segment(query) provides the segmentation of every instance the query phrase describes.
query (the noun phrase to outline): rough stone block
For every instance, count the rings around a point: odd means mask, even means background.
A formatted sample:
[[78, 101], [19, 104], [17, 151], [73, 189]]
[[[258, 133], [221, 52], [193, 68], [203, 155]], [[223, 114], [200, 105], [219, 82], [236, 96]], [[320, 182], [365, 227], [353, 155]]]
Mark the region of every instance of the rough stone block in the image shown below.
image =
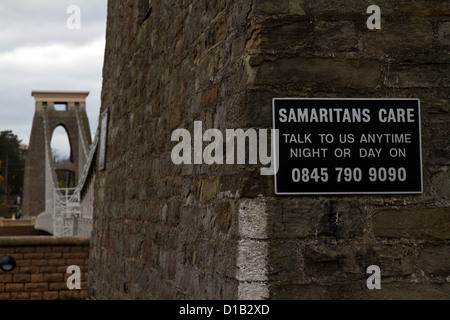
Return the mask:
[[270, 298], [273, 300], [322, 300], [327, 298], [327, 293], [329, 293], [329, 286], [323, 286], [319, 284], [287, 284], [281, 281], [277, 282], [271, 282], [271, 286]]
[[267, 239], [267, 217], [268, 215], [266, 211], [267, 209], [265, 201], [261, 199], [244, 199], [240, 202], [238, 211], [239, 219], [239, 236], [244, 238], [255, 239]]
[[450, 4], [448, 0], [432, 0], [426, 1], [412, 0], [414, 1], [408, 0], [400, 0], [398, 4], [398, 9], [400, 13], [405, 14], [410, 14], [433, 15], [450, 15]]
[[337, 238], [355, 238], [363, 235], [366, 222], [366, 214], [362, 208], [362, 206], [355, 202], [339, 201], [330, 201], [328, 208], [323, 208], [325, 209], [322, 213], [318, 215], [318, 224], [316, 228], [318, 234], [328, 236], [333, 236]]
[[387, 277], [404, 276], [412, 274], [416, 271], [417, 253], [418, 249], [416, 247], [407, 245], [398, 244], [396, 245], [383, 245], [374, 249], [374, 254], [375, 254], [371, 263], [380, 266], [381, 270], [382, 277]]
[[380, 65], [377, 61], [369, 60], [335, 59], [296, 57], [290, 58], [281, 58], [277, 60], [264, 62], [258, 69], [255, 81], [255, 85], [286, 85], [291, 84], [301, 85], [306, 87], [329, 88], [375, 88], [380, 85], [381, 75]]
[[333, 21], [321, 20], [316, 22], [314, 29], [312, 45], [318, 51], [334, 53], [340, 51], [356, 51], [359, 40], [355, 23], [347, 21]]
[[390, 67], [390, 70], [385, 78], [384, 83], [386, 86], [394, 88], [446, 88], [450, 87], [450, 64], [406, 64], [404, 65], [394, 66]]
[[426, 275], [439, 276], [447, 277], [450, 273], [450, 245], [443, 245], [441, 246], [426, 246], [420, 253], [418, 261], [418, 267], [425, 272]]
[[364, 50], [369, 52], [378, 53], [387, 53], [395, 51], [405, 51], [410, 52], [411, 50], [422, 51], [431, 46], [433, 42], [433, 38], [434, 34], [433, 30], [433, 26], [428, 20], [420, 18], [414, 18], [414, 19], [391, 22], [382, 22], [381, 29], [376, 31], [365, 29], [364, 34]]
[[251, 240], [247, 239], [239, 240], [238, 246], [238, 250], [236, 279], [243, 282], [248, 281], [264, 281], [268, 280], [268, 273], [267, 257], [268, 243], [265, 241]]
[[317, 1], [311, 1], [309, 4], [309, 13], [315, 16], [331, 16], [336, 17], [342, 15], [357, 17], [364, 17], [368, 18], [369, 14], [366, 13], [368, 6], [375, 4], [379, 6], [382, 13], [382, 15], [390, 15], [396, 13], [396, 7], [395, 2], [388, 0], [380, 0], [375, 3], [370, 0], [349, 0], [344, 3], [338, 0], [319, 0]]
[[449, 46], [450, 48], [450, 21], [446, 21], [448, 22], [443, 22], [439, 24], [439, 41], [440, 45], [441, 45], [448, 48]]
[[218, 192], [219, 184], [219, 178], [217, 177], [212, 177], [210, 178], [203, 179], [202, 178], [199, 193], [200, 191], [199, 199], [204, 203], [216, 197]]
[[289, 11], [289, 0], [282, 0], [274, 2], [275, 1], [267, 0], [262, 0], [264, 1], [260, 1], [254, 2], [253, 9], [253, 14], [256, 15], [261, 15], [268, 14], [266, 15], [279, 14], [287, 14]]
[[293, 47], [303, 45], [310, 39], [313, 28], [312, 22], [308, 19], [268, 19], [261, 23], [260, 30], [259, 47], [262, 49], [285, 49], [289, 47]]
[[279, 240], [270, 242], [268, 259], [269, 267], [269, 276], [271, 281], [285, 281], [286, 279], [290, 279], [290, 281], [305, 281], [303, 260], [301, 255], [300, 244], [292, 240]]
[[376, 237], [393, 238], [409, 238], [418, 239], [441, 240], [446, 240], [450, 239], [450, 209], [445, 207], [443, 208], [416, 208], [396, 210], [379, 210], [373, 213], [372, 222], [372, 228], [373, 232]]
[[258, 282], [244, 282], [239, 284], [238, 291], [237, 295], [239, 300], [261, 300], [268, 299], [270, 296], [269, 290], [267, 284]]
[[[445, 199], [449, 199], [450, 197], [450, 172], [444, 172], [439, 174], [435, 177], [434, 176], [432, 184], [433, 186], [437, 196], [440, 198]], [[450, 149], [449, 151], [449, 156], [450, 154]]]
[[335, 246], [320, 244], [312, 244], [304, 248], [302, 252], [304, 263], [304, 270], [305, 274], [319, 282], [328, 282], [343, 281], [350, 278], [354, 280], [359, 277], [361, 277], [361, 272], [362, 266], [358, 266], [355, 255], [365, 252], [361, 249], [345, 245]]

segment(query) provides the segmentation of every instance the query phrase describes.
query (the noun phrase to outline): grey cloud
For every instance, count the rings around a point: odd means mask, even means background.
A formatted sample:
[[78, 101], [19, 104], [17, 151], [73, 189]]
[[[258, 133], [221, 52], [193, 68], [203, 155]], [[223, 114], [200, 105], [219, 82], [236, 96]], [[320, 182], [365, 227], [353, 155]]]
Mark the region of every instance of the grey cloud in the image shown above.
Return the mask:
[[[34, 110], [34, 101], [31, 95], [31, 90], [50, 90], [87, 91], [91, 92], [87, 100], [87, 109], [92, 131], [96, 130], [100, 102], [104, 41], [104, 35], [106, 27], [106, 10], [107, 0], [0, 0], [0, 7], [0, 130], [13, 130], [24, 143], [28, 143]], [[70, 5], [77, 5], [81, 10], [81, 30], [71, 30], [67, 28], [66, 23], [70, 15], [66, 11]]]
[[[75, 0], [37, 0], [32, 1], [16, 0], [2, 0], [0, 4], [0, 52], [9, 51], [17, 47], [38, 45], [44, 43], [69, 43], [81, 45], [105, 29], [106, 25], [106, 0], [77, 1]], [[77, 5], [81, 11], [81, 29], [77, 30], [70, 30], [66, 24], [67, 20], [70, 16], [67, 12], [67, 8], [71, 5]]]

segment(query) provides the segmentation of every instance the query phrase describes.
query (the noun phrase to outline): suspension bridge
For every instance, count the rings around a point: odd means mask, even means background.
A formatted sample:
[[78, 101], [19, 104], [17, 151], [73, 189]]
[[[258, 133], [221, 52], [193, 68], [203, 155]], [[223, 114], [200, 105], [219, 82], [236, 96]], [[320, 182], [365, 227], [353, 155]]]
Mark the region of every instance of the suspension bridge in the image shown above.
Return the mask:
[[[90, 92], [51, 92], [33, 91], [32, 95], [35, 99], [35, 109], [25, 170], [23, 205], [23, 216], [28, 217], [36, 216], [35, 229], [46, 231], [56, 236], [89, 236], [92, 230], [93, 203], [94, 195], [93, 191], [94, 177], [94, 160], [99, 138], [99, 129], [95, 134], [92, 141], [86, 109], [86, 98]], [[70, 145], [70, 159], [63, 163], [57, 162], [52, 152], [51, 143], [54, 130], [59, 126], [63, 127], [67, 133]]]

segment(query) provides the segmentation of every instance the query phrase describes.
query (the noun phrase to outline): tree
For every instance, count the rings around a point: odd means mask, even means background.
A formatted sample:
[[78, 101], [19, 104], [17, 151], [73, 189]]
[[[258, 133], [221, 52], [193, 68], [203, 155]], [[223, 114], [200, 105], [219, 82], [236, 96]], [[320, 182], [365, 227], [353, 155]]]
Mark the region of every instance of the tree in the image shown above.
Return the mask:
[[22, 193], [24, 173], [26, 150], [21, 146], [21, 142], [15, 134], [11, 131], [2, 131], [0, 134], [0, 154], [1, 168], [0, 166], [2, 180], [0, 179], [1, 186], [0, 191], [8, 197], [11, 196], [15, 196]]
[[[0, 185], [4, 184], [3, 183], [3, 179], [4, 180], [3, 176], [0, 174]], [[0, 172], [1, 172], [2, 165], [2, 161], [0, 159]]]

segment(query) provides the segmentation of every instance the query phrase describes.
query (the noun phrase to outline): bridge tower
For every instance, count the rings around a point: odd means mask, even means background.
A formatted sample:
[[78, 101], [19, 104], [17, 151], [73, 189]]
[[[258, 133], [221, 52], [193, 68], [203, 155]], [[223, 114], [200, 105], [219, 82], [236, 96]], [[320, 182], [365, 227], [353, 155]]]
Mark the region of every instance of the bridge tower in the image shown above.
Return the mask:
[[[26, 161], [23, 196], [23, 215], [29, 217], [36, 216], [45, 211], [49, 211], [53, 200], [53, 188], [57, 186], [57, 172], [66, 171], [76, 186], [88, 156], [91, 143], [91, 134], [86, 109], [86, 98], [90, 92], [53, 92], [33, 91], [31, 95], [35, 98], [35, 110]], [[70, 161], [66, 163], [55, 163], [52, 154], [50, 144], [54, 130], [60, 126], [66, 129], [70, 144]]]

